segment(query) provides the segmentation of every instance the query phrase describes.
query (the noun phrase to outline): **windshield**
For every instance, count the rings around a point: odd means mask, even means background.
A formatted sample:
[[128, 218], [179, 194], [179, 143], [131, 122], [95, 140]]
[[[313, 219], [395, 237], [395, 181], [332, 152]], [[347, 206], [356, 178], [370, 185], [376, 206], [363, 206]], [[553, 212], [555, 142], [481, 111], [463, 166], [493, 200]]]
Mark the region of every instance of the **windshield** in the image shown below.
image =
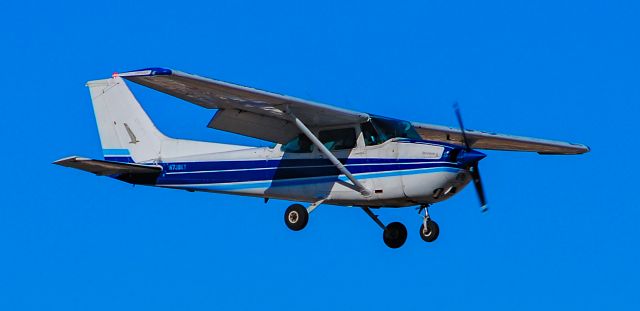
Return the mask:
[[365, 138], [365, 143], [368, 145], [373, 145], [381, 143], [392, 138], [401, 138], [422, 139], [410, 122], [401, 120], [382, 117], [376, 117], [371, 118], [370, 123], [366, 123], [362, 124], [362, 127]]

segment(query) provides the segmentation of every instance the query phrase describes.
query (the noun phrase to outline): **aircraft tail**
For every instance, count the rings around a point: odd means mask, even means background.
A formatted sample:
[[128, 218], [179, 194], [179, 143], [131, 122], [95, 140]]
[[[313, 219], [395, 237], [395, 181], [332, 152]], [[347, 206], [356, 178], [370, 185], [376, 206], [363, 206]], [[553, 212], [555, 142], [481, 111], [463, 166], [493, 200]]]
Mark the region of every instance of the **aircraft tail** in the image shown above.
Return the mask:
[[108, 79], [90, 81], [86, 84], [89, 87], [105, 160], [129, 163], [144, 162], [153, 162], [159, 158], [163, 141], [170, 139], [159, 131], [142, 108], [121, 77], [116, 77]]

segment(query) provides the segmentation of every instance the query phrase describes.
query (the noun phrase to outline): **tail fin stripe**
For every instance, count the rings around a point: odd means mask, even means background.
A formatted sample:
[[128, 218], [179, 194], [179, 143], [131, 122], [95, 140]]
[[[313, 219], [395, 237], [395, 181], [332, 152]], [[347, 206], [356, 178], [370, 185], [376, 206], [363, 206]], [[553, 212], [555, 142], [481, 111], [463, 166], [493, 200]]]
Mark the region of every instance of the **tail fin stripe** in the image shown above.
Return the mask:
[[107, 161], [119, 162], [128, 163], [135, 163], [135, 161], [129, 156], [104, 156], [104, 159]]
[[127, 149], [103, 149], [103, 155], [106, 156], [129, 156], [130, 154], [129, 150]]

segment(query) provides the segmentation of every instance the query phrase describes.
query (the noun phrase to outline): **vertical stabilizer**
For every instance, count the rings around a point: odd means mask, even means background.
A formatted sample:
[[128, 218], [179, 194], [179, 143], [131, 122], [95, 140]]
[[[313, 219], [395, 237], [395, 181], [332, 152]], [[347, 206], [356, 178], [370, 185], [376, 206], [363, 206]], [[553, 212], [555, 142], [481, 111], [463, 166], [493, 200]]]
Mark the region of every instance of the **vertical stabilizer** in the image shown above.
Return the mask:
[[162, 141], [169, 139], [157, 129], [122, 79], [118, 76], [108, 79], [90, 81], [86, 84], [89, 87], [105, 160], [124, 162], [155, 162], [160, 156]]

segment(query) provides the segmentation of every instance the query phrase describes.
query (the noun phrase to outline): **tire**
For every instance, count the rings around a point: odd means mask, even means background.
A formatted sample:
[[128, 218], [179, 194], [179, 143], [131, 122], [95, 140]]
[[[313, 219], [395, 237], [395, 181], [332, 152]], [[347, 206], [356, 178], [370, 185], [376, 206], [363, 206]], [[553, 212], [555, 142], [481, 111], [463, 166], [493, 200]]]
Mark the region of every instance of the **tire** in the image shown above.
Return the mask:
[[302, 205], [298, 204], [293, 204], [286, 209], [284, 216], [284, 221], [288, 228], [294, 231], [299, 231], [305, 228], [308, 222], [309, 215], [307, 210]]
[[402, 223], [396, 222], [392, 222], [386, 226], [383, 232], [383, 239], [385, 244], [390, 248], [396, 249], [402, 246], [405, 242], [407, 238], [407, 232], [406, 228]]
[[426, 230], [424, 224], [423, 223], [420, 227], [420, 235], [422, 239], [426, 242], [432, 242], [436, 240], [438, 238], [439, 234], [439, 228], [438, 224], [434, 221], [430, 220], [428, 220]]

